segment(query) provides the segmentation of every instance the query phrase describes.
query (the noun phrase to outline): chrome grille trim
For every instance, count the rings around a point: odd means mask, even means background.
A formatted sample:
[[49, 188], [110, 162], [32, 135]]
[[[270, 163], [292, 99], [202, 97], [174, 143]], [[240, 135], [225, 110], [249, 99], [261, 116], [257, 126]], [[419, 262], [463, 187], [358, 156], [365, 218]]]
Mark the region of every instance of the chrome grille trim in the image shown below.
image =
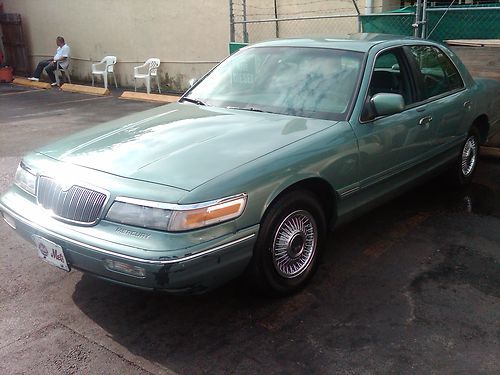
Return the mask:
[[94, 225], [99, 221], [102, 211], [109, 198], [109, 193], [101, 189], [93, 187], [83, 186], [86, 184], [76, 183], [65, 189], [62, 184], [58, 183], [56, 179], [47, 176], [39, 175], [37, 183], [37, 203], [44, 209], [50, 211], [52, 216], [62, 221], [83, 225]]

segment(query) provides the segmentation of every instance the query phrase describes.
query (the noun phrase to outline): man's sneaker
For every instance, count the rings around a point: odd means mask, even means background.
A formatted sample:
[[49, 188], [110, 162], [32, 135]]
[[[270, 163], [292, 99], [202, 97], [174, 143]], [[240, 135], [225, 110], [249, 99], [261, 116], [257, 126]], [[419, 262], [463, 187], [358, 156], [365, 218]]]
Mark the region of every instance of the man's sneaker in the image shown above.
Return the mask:
[[51, 83], [51, 86], [57, 86], [57, 84], [58, 83], [55, 82]]
[[39, 80], [39, 78], [33, 77], [29, 77], [28, 80], [33, 81], [34, 81], [38, 82]]

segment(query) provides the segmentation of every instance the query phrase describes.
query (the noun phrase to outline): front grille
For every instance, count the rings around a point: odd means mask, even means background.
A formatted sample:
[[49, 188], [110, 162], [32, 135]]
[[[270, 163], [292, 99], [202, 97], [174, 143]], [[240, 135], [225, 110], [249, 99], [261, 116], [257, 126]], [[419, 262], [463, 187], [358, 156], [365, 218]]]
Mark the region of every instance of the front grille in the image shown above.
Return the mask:
[[38, 203], [44, 208], [53, 212], [57, 217], [79, 223], [91, 224], [96, 222], [107, 197], [104, 193], [76, 185], [71, 186], [69, 189], [66, 189], [54, 179], [44, 176], [40, 176], [38, 182], [37, 195]]

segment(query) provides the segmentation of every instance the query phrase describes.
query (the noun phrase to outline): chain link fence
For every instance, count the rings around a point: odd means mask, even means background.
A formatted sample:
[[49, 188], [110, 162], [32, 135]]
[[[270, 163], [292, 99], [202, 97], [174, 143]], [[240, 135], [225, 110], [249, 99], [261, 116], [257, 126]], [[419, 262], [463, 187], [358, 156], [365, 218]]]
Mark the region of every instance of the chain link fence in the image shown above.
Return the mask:
[[231, 32], [231, 42], [250, 43], [277, 38], [342, 35], [359, 32], [386, 33], [400, 35], [416, 35], [439, 41], [454, 39], [500, 39], [500, 0], [487, 2], [483, 1], [423, 1], [401, 2], [401, 4], [418, 4], [422, 7], [408, 6], [394, 11], [363, 15], [360, 11], [356, 0], [230, 0]]
[[483, 5], [460, 6], [449, 8], [429, 8], [427, 12], [426, 38], [442, 41], [452, 39], [500, 39], [500, 3], [495, 4]]
[[396, 11], [379, 14], [365, 15], [360, 15], [361, 28], [363, 32], [385, 33], [401, 35], [414, 35], [415, 28], [418, 28], [417, 34], [429, 39], [440, 41], [452, 39], [500, 39], [500, 2], [484, 4], [466, 4], [456, 5], [452, 0], [448, 6], [432, 6], [433, 2], [426, 2], [430, 5], [421, 12], [422, 16], [417, 22], [416, 17], [416, 7], [407, 7]]
[[231, 8], [231, 41], [241, 43], [253, 43], [267, 39], [294, 37], [343, 35], [360, 31], [358, 18], [359, 12], [355, 1], [347, 0], [332, 1], [328, 0], [295, 0], [289, 1], [267, 0], [232, 0], [230, 4]]
[[365, 15], [360, 15], [361, 31], [369, 33], [386, 33], [390, 34], [410, 36], [414, 35], [415, 11], [414, 7], [409, 8], [405, 8], [399, 11], [385, 13]]

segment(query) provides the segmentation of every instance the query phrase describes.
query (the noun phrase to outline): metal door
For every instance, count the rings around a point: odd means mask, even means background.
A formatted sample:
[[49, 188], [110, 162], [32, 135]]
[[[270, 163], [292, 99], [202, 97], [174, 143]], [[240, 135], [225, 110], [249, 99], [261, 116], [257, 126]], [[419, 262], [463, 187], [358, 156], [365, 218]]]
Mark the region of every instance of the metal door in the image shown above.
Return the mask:
[[16, 75], [28, 75], [31, 71], [31, 67], [29, 63], [27, 49], [25, 42], [20, 14], [0, 13], [0, 25], [2, 32], [2, 42], [4, 47], [6, 63], [13, 68]]

